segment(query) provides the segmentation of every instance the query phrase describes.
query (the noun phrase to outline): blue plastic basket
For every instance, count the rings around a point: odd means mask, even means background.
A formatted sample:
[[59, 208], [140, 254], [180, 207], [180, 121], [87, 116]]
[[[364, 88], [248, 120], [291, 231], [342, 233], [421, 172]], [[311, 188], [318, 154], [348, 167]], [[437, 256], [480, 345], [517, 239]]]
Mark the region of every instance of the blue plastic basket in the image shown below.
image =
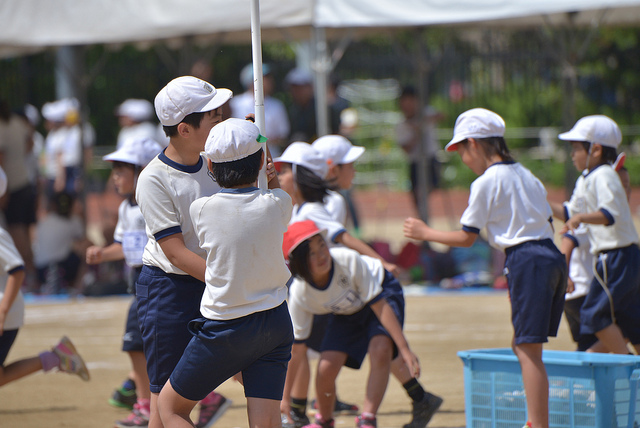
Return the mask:
[[[640, 376], [640, 356], [635, 356], [556, 351], [543, 351], [543, 359], [549, 378], [549, 416], [551, 428], [614, 428], [619, 427], [640, 428], [640, 396], [638, 392], [638, 380]], [[464, 364], [465, 402], [466, 428], [521, 428], [527, 420], [526, 403], [519, 362], [511, 349], [482, 349], [457, 352]]]

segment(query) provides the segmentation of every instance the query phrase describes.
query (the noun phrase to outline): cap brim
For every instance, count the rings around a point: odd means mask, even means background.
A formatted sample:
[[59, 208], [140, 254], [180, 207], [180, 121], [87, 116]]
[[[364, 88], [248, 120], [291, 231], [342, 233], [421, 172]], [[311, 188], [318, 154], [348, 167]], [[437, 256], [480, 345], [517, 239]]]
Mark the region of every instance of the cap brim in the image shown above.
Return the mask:
[[563, 133], [559, 134], [558, 137], [560, 140], [567, 141], [587, 141], [584, 136], [580, 133], [570, 130], [570, 131]]
[[103, 161], [120, 162], [127, 163], [131, 164], [136, 165], [136, 161], [132, 159], [131, 158], [130, 154], [119, 150], [118, 150], [114, 152], [103, 156]]
[[220, 107], [230, 100], [233, 96], [233, 92], [231, 90], [223, 88], [216, 88], [216, 94], [205, 106], [201, 108], [198, 112], [205, 112], [209, 111], [214, 110]]
[[343, 164], [348, 164], [354, 162], [365, 152], [365, 148], [361, 146], [352, 146], [344, 157], [340, 163]]
[[301, 236], [295, 244], [288, 250], [287, 259], [291, 254], [301, 243], [314, 236], [318, 234], [320, 234], [325, 240], [327, 233], [327, 229], [322, 228], [324, 229], [320, 229], [312, 231], [307, 234]]
[[466, 137], [462, 138], [455, 138], [450, 141], [445, 147], [445, 151], [450, 152], [457, 151], [457, 149], [456, 145], [460, 143], [465, 140], [466, 140]]

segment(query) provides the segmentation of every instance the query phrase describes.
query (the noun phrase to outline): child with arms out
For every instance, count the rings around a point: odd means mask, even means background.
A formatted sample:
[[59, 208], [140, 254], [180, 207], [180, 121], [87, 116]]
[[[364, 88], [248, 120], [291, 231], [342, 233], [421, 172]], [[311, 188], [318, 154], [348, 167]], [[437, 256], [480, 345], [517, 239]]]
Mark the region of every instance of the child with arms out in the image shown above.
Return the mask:
[[[144, 219], [134, 196], [138, 176], [144, 167], [161, 152], [163, 146], [149, 138], [132, 137], [124, 140], [118, 150], [103, 157], [105, 161], [113, 162], [112, 177], [117, 193], [127, 198], [119, 205], [118, 218], [114, 235], [114, 242], [106, 247], [92, 246], [87, 249], [86, 260], [88, 264], [98, 264], [104, 262], [124, 259], [131, 271], [128, 283], [129, 292], [133, 292], [134, 285], [142, 267], [142, 256], [147, 240]], [[142, 340], [137, 315], [137, 306], [135, 296], [129, 308], [122, 345], [122, 350], [127, 353], [131, 362], [131, 370], [129, 378], [135, 385], [136, 402], [130, 415], [121, 421], [116, 422], [116, 426], [121, 427], [147, 426], [150, 412], [150, 391]], [[117, 389], [112, 398], [117, 404], [123, 399], [121, 389]]]
[[[165, 384], [191, 338], [187, 325], [191, 320], [200, 316], [200, 302], [204, 289], [206, 252], [200, 248], [188, 211], [192, 202], [200, 197], [212, 195], [220, 189], [213, 179], [201, 154], [210, 130], [222, 120], [222, 107], [232, 96], [231, 90], [214, 88], [211, 84], [191, 76], [183, 76], [170, 81], [155, 97], [155, 107], [157, 115], [169, 140], [167, 148], [149, 163], [140, 174], [136, 188], [136, 199], [145, 220], [148, 240], [143, 253], [143, 266], [136, 284], [139, 326], [141, 330], [150, 384], [151, 402], [149, 426], [155, 428], [163, 426], [157, 408], [158, 395]], [[218, 394], [213, 393], [201, 402], [198, 427], [208, 426], [227, 409], [230, 402]]]
[[[376, 428], [376, 414], [385, 393], [393, 359], [397, 359], [404, 365], [408, 379], [417, 378], [421, 372], [417, 358], [410, 349], [402, 330], [404, 318], [404, 298], [400, 284], [382, 265], [378, 259], [361, 255], [348, 248], [329, 248], [323, 236], [326, 232], [318, 229], [312, 220], [291, 223], [284, 239], [283, 251], [295, 279], [290, 286], [289, 302], [291, 310], [295, 339], [286, 383], [294, 382], [299, 372], [298, 367], [307, 357], [307, 347], [305, 342], [311, 333], [313, 317], [318, 314], [331, 314], [321, 348], [321, 352], [316, 379], [316, 395], [319, 407], [315, 422], [307, 428], [328, 428], [334, 426], [335, 381], [343, 364], [354, 369], [359, 369], [366, 354], [370, 355], [370, 370], [362, 412], [356, 419], [357, 427]], [[442, 402], [440, 398], [423, 391], [425, 403], [429, 403], [429, 414], [422, 414], [421, 427], [425, 427]]]
[[[19, 329], [24, 324], [24, 300], [21, 289], [22, 284], [25, 276], [24, 263], [7, 231], [0, 229], [0, 387], [41, 370], [48, 372], [56, 367], [60, 371], [72, 374], [76, 374], [88, 382], [90, 376], [87, 367], [70, 340], [65, 335], [51, 351], [45, 351], [36, 356], [25, 358], [5, 365], [6, 358], [17, 336]], [[4, 195], [7, 189], [7, 179], [4, 171], [0, 167], [0, 196]]]
[[581, 118], [570, 131], [559, 135], [560, 139], [571, 142], [573, 163], [579, 171], [586, 171], [578, 179], [570, 200], [564, 204], [552, 204], [554, 215], [566, 221], [562, 233], [575, 230], [581, 225], [586, 225], [591, 251], [595, 259], [594, 277], [580, 312], [581, 334], [594, 334], [605, 348], [614, 353], [629, 354], [625, 337], [629, 339], [636, 351], [640, 353], [640, 251], [638, 247], [639, 238], [632, 221], [631, 214], [625, 191], [620, 178], [612, 166], [617, 156], [616, 150], [622, 139], [620, 129], [612, 119], [601, 114]]
[[159, 403], [163, 424], [168, 427], [192, 426], [188, 416], [196, 402], [227, 379], [241, 372], [246, 397], [249, 427], [280, 427], [280, 404], [293, 338], [291, 321], [286, 301], [289, 273], [281, 253], [283, 236], [291, 215], [292, 205], [288, 194], [280, 189], [273, 164], [268, 163], [267, 176], [270, 190], [263, 191], [255, 186], [265, 155], [259, 142], [264, 140], [255, 124], [241, 119], [229, 119], [212, 128], [205, 149], [211, 173], [223, 189], [214, 195], [198, 199], [191, 204], [190, 214], [200, 245], [206, 252], [206, 287], [200, 307], [203, 316], [188, 324], [193, 337], [160, 395]]
[[542, 361], [542, 347], [548, 336], [556, 336], [562, 314], [566, 284], [566, 261], [553, 243], [552, 212], [546, 200], [546, 191], [540, 181], [528, 170], [512, 159], [504, 140], [505, 123], [499, 115], [486, 109], [474, 108], [461, 114], [456, 120], [453, 139], [446, 146], [447, 151], [458, 151], [463, 163], [479, 176], [471, 185], [469, 203], [461, 219], [462, 231], [442, 231], [433, 229], [417, 218], [408, 218], [404, 225], [404, 235], [410, 238], [441, 243], [450, 246], [467, 247], [472, 245], [482, 228], [486, 228], [490, 245], [506, 253], [505, 270], [509, 288], [514, 335], [512, 347], [520, 363], [527, 402], [528, 426], [535, 428], [549, 428], [548, 395], [548, 377]]

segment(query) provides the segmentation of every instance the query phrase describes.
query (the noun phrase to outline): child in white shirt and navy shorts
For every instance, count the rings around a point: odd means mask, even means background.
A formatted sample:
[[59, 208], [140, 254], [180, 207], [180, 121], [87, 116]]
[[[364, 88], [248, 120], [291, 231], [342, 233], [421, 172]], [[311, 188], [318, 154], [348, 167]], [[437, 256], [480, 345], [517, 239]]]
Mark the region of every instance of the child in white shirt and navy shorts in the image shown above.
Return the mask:
[[200, 307], [202, 316], [188, 324], [193, 337], [160, 395], [159, 404], [163, 424], [169, 427], [189, 426], [189, 414], [196, 402], [227, 379], [241, 372], [247, 403], [249, 427], [279, 426], [280, 422], [280, 405], [293, 338], [292, 326], [287, 304], [287, 285], [290, 275], [281, 252], [282, 242], [292, 211], [291, 197], [280, 189], [273, 165], [269, 164], [267, 174], [270, 190], [261, 190], [255, 186], [265, 155], [260, 143], [263, 139], [254, 123], [240, 119], [228, 119], [212, 129], [205, 147], [210, 170], [223, 189], [214, 195], [198, 199], [191, 204], [190, 215], [201, 248], [207, 253], [206, 268], [206, 287]]

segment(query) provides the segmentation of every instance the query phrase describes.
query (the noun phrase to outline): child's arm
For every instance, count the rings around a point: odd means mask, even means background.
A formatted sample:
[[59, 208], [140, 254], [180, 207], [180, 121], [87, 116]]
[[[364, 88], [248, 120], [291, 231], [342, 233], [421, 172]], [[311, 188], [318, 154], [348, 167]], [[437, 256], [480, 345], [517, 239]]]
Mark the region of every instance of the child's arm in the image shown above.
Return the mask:
[[582, 223], [598, 225], [606, 225], [610, 224], [609, 218], [601, 211], [595, 211], [597, 212], [575, 214], [566, 221], [563, 227], [560, 231], [561, 234], [567, 233], [569, 230], [573, 231]]
[[385, 299], [383, 298], [370, 305], [372, 310], [380, 321], [380, 322], [390, 335], [398, 349], [408, 368], [412, 377], [420, 377], [420, 365], [417, 356], [412, 352], [406, 339], [403, 333], [402, 328], [392, 309]]
[[20, 269], [9, 274], [6, 285], [3, 297], [0, 301], [0, 335], [2, 335], [4, 328], [4, 324], [6, 317], [14, 302], [19, 292], [25, 277], [25, 273], [24, 269]]
[[[567, 267], [567, 271], [569, 271], [570, 262], [573, 250], [576, 246], [575, 242], [567, 236], [563, 236], [561, 242], [560, 248], [560, 252], [565, 255]], [[573, 292], [575, 290], [575, 286], [570, 276], [567, 276], [567, 285], [566, 292], [569, 293]]]
[[565, 215], [565, 211], [564, 204], [562, 203], [548, 201], [549, 204], [552, 210], [553, 215], [554, 217], [564, 221], [566, 219]]
[[477, 237], [477, 234], [463, 230], [453, 231], [441, 231], [431, 228], [421, 220], [411, 217], [406, 219], [403, 226], [404, 236], [410, 238], [418, 240], [437, 242], [446, 245], [456, 247], [470, 247], [475, 241]]
[[111, 261], [120, 260], [124, 259], [124, 254], [121, 243], [115, 242], [106, 247], [94, 246], [90, 246], [86, 251], [86, 264], [98, 264], [104, 262]]
[[182, 233], [176, 233], [159, 240], [158, 243], [171, 264], [172, 264], [193, 277], [203, 282], [205, 281], [205, 277], [206, 263], [204, 259], [188, 249], [185, 245]]
[[394, 274], [397, 274], [397, 266], [384, 260], [376, 251], [364, 242], [345, 231], [339, 235], [335, 240], [347, 247], [352, 249], [363, 255], [369, 256], [377, 259], [381, 260], [383, 265], [386, 270]]

